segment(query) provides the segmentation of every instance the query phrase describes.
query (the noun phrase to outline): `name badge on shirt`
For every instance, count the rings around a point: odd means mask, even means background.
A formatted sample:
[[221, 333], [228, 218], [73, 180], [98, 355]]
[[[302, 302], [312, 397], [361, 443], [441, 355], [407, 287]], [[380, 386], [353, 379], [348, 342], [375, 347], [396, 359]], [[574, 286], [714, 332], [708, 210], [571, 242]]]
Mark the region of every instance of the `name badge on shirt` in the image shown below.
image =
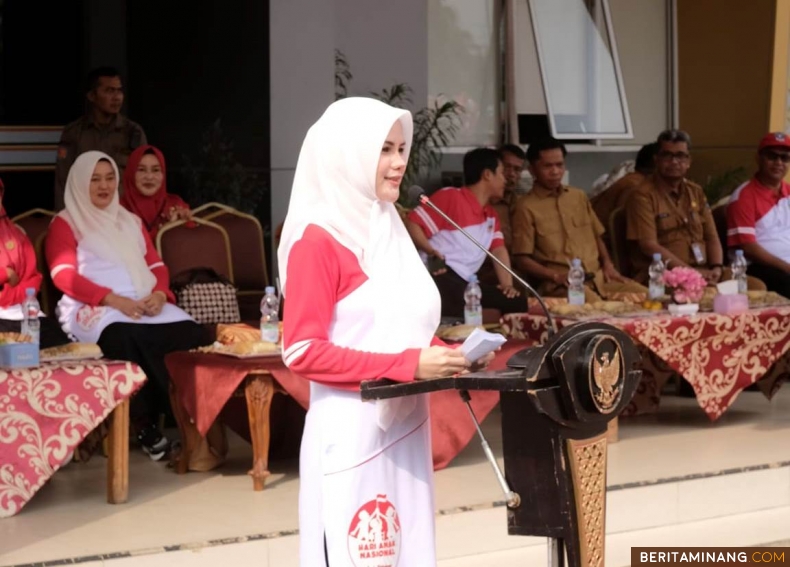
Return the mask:
[[691, 247], [695, 260], [697, 264], [703, 264], [705, 260], [705, 257], [703, 253], [702, 248], [700, 244], [695, 242], [696, 243], [692, 243]]

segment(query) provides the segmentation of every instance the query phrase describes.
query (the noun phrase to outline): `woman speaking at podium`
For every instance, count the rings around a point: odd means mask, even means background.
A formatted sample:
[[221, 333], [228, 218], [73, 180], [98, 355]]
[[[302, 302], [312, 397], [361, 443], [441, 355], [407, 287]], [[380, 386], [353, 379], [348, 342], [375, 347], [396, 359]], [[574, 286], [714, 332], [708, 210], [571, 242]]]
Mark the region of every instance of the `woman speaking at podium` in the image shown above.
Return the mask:
[[300, 454], [300, 564], [306, 567], [435, 566], [434, 508], [428, 395], [373, 402], [360, 401], [359, 382], [387, 377], [402, 382], [454, 375], [470, 366], [461, 352], [443, 346], [433, 337], [440, 320], [440, 297], [395, 208], [410, 149], [413, 129], [411, 114], [370, 98], [349, 98], [333, 103], [308, 131], [300, 153], [278, 255], [285, 300], [283, 360], [296, 373], [310, 380], [311, 396]]

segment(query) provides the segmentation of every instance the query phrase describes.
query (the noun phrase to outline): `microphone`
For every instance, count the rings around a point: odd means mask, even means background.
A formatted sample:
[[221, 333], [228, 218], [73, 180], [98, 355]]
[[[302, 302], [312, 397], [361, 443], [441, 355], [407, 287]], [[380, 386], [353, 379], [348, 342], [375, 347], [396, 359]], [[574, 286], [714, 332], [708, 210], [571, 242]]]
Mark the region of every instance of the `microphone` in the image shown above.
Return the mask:
[[553, 336], [557, 332], [557, 328], [554, 320], [543, 299], [532, 286], [501, 261], [451, 218], [443, 211], [430, 201], [422, 188], [416, 185], [413, 185], [407, 190], [408, 202], [412, 204], [420, 203], [429, 207], [435, 211], [473, 243], [489, 257], [507, 272], [531, 294], [539, 303], [543, 312], [547, 318], [549, 336]]

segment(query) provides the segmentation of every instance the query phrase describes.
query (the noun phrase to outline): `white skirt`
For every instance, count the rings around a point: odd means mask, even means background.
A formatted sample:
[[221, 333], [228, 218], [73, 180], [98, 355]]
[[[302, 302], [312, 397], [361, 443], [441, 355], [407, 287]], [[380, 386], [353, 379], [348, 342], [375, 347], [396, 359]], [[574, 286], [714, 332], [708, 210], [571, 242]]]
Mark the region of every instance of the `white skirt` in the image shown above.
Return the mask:
[[187, 313], [175, 305], [168, 303], [164, 305], [162, 311], [155, 317], [144, 316], [139, 319], [132, 319], [116, 309], [104, 306], [91, 306], [80, 302], [70, 296], [64, 295], [59, 302], [57, 308], [58, 319], [64, 332], [74, 338], [79, 342], [88, 343], [97, 343], [101, 334], [106, 327], [114, 323], [128, 323], [161, 324], [192, 320]]
[[[376, 402], [361, 402], [359, 392], [349, 392], [311, 383], [311, 399], [301, 446], [299, 512], [300, 538], [300, 565], [307, 567], [325, 566], [324, 540], [330, 567], [435, 567], [433, 478], [428, 397], [423, 396]], [[382, 427], [382, 416], [387, 416]]]

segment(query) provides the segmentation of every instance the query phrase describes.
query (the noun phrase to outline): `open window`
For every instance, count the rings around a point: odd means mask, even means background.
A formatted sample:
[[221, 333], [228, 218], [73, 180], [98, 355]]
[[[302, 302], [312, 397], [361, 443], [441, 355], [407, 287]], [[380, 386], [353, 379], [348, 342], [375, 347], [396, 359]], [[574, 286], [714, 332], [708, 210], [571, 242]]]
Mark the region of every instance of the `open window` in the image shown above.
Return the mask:
[[609, 10], [608, 0], [528, 0], [552, 135], [560, 139], [628, 139], [633, 137], [633, 133]]

